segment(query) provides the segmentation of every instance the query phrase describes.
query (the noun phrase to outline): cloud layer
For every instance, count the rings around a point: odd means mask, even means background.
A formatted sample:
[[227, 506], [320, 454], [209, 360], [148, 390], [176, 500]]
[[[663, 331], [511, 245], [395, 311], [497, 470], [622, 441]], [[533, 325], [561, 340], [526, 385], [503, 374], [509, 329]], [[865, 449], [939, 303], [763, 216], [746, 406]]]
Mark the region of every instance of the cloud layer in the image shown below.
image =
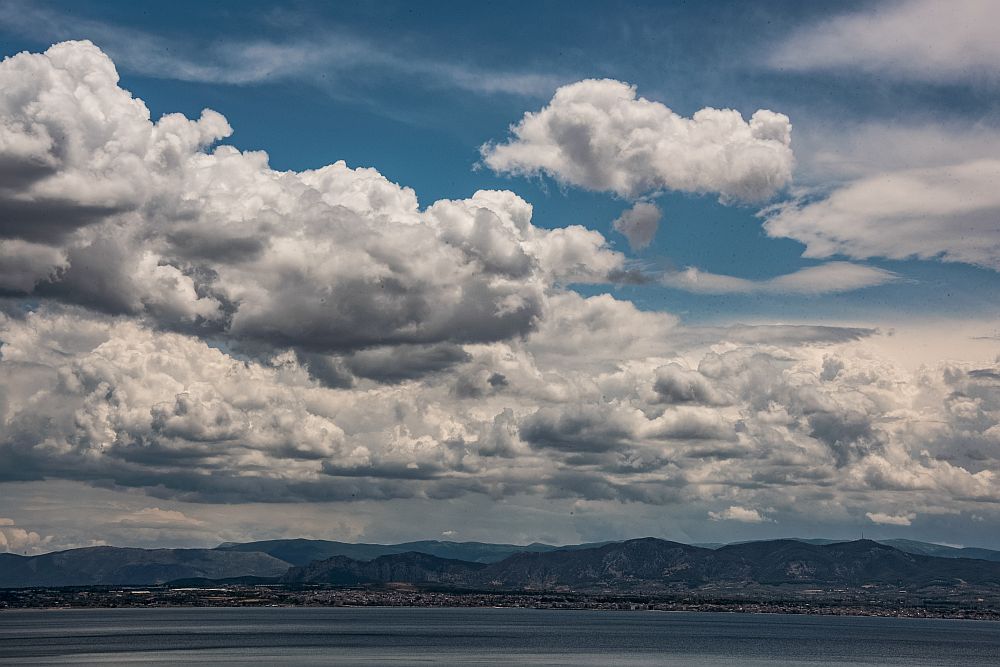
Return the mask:
[[790, 182], [794, 160], [791, 148], [791, 125], [787, 116], [767, 110], [758, 110], [747, 123], [737, 111], [706, 108], [685, 119], [662, 104], [637, 96], [635, 87], [616, 80], [585, 80], [558, 88], [549, 104], [539, 111], [526, 113], [521, 121], [511, 127], [511, 138], [505, 143], [484, 145], [481, 150], [484, 163], [495, 172], [519, 175], [546, 174], [563, 183], [593, 190], [612, 192], [627, 198], [663, 190], [718, 194], [723, 201], [758, 201], [769, 197]]
[[958, 81], [994, 85], [1000, 81], [1000, 45], [997, 41], [994, 28], [1000, 20], [1000, 6], [990, 0], [954, 0], [944, 3], [933, 0], [905, 0], [897, 2], [883, 2], [858, 12], [841, 15], [799, 30], [777, 48], [770, 60], [772, 66], [786, 70], [852, 70], [904, 79], [949, 84]]
[[892, 171], [862, 178], [844, 185], [823, 198], [782, 204], [766, 212], [765, 229], [769, 236], [791, 238], [806, 244], [805, 257], [825, 257], [843, 255], [856, 258], [883, 257], [894, 259], [916, 258], [968, 263], [1000, 271], [1000, 194], [995, 185], [1000, 179], [1000, 160], [983, 159], [954, 165]]
[[[399, 45], [375, 42], [335, 26], [325, 26], [306, 19], [291, 20], [287, 36], [275, 38], [228, 38], [217, 36], [207, 44], [191, 39], [168, 38], [138, 29], [133, 25], [122, 25], [74, 16], [47, 8], [43, 5], [12, 0], [0, 0], [0, 25], [19, 35], [29, 35], [41, 41], [51, 42], [86, 37], [96, 42], [126, 70], [145, 76], [183, 81], [229, 85], [242, 85], [291, 80], [308, 82], [324, 88], [333, 95], [345, 95], [344, 87], [364, 88], [357, 80], [390, 79], [402, 72], [434, 88], [450, 88], [481, 95], [507, 94], [540, 97], [549, 95], [564, 78], [532, 71], [498, 71], [463, 62], [430, 58], [417, 53], [398, 50]], [[272, 30], [278, 25], [271, 16], [264, 19]]]
[[664, 274], [660, 280], [666, 286], [701, 294], [765, 294], [814, 295], [846, 292], [887, 283], [899, 279], [896, 274], [882, 269], [845, 262], [829, 262], [765, 280], [752, 280], [706, 272], [690, 267], [682, 271]]
[[[206, 532], [201, 520], [165, 507], [168, 502], [229, 503], [505, 500], [668, 507], [721, 521], [768, 523], [823, 515], [850, 521], [982, 512], [999, 501], [1000, 366], [944, 363], [910, 372], [878, 356], [875, 330], [857, 327], [772, 325], [689, 328], [669, 313], [645, 311], [607, 294], [585, 297], [566, 287], [621, 274], [626, 260], [598, 233], [579, 226], [548, 229], [533, 223], [531, 205], [509, 191], [486, 191], [421, 207], [411, 189], [342, 162], [302, 172], [271, 170], [266, 154], [216, 144], [232, 131], [224, 117], [207, 109], [195, 121], [174, 113], [153, 122], [145, 105], [120, 87], [114, 64], [90, 42], [72, 42], [0, 62], [0, 291], [0, 481], [59, 480], [141, 492], [162, 499], [114, 516], [120, 530]], [[686, 120], [614, 81], [586, 81], [560, 90], [547, 108], [522, 120], [511, 143], [488, 148], [484, 159], [503, 171], [548, 172], [565, 182], [627, 195], [664, 188], [720, 194], [725, 199], [763, 198], [786, 183], [792, 165], [787, 117], [760, 111], [747, 123], [734, 111], [705, 110]], [[760, 283], [691, 270], [668, 279], [700, 291], [816, 294], [887, 282], [894, 274], [844, 262], [832, 262]], [[653, 235], [655, 211], [637, 204], [619, 225], [637, 247]], [[807, 226], [792, 224], [812, 204], [798, 203], [771, 212], [769, 233], [805, 236]], [[903, 219], [911, 188], [896, 198], [844, 196], [885, 206], [888, 221]], [[2, 523], [7, 548], [33, 548], [48, 538]], [[980, 210], [992, 200], [939, 197], [938, 206]], [[856, 252], [842, 240], [815, 252]], [[808, 229], [824, 230], [820, 214]]]
[[[523, 342], [465, 345], [466, 356], [416, 379], [383, 383], [356, 377], [351, 388], [324, 386], [291, 352], [262, 361], [243, 361], [188, 335], [154, 330], [130, 320], [110, 321], [78, 310], [46, 309], [6, 319], [3, 326], [1, 469], [7, 480], [59, 478], [143, 489], [152, 495], [199, 502], [294, 501], [541, 497], [701, 508], [723, 520], [753, 520], [730, 508], [757, 508], [761, 519], [779, 521], [829, 511], [846, 521], [861, 517], [977, 512], [999, 501], [996, 473], [1000, 443], [1000, 368], [950, 364], [908, 372], [874, 356], [860, 332], [771, 326], [765, 338], [782, 344], [752, 342], [752, 329], [701, 331], [694, 347], [670, 317], [641, 312], [609, 297], [566, 296], [553, 300], [553, 316]], [[160, 520], [153, 513], [128, 520]]]

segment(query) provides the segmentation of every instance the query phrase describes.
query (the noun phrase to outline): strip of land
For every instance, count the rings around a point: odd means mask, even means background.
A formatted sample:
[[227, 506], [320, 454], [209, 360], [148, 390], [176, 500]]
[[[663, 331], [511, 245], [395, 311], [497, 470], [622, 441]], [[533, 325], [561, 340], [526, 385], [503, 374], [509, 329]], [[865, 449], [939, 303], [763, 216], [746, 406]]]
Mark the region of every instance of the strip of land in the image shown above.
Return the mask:
[[912, 600], [895, 596], [889, 591], [866, 591], [862, 594], [843, 591], [804, 591], [793, 597], [782, 599], [759, 592], [730, 597], [678, 596], [608, 595], [559, 592], [510, 593], [415, 590], [409, 587], [369, 588], [331, 588], [316, 586], [297, 588], [280, 585], [230, 585], [210, 587], [102, 587], [0, 590], [0, 613], [5, 609], [48, 609], [194, 607], [481, 607], [585, 610], [676, 611], [834, 615], [1000, 620], [1000, 599], [986, 600], [949, 595], [934, 599]]

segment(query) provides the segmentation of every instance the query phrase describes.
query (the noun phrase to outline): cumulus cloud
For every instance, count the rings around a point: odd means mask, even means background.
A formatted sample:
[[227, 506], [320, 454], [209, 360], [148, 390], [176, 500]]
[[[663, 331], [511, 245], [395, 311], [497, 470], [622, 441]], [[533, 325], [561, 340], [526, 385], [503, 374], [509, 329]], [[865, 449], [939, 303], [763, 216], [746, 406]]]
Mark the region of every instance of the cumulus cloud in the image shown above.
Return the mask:
[[807, 71], [816, 70], [852, 70], [902, 79], [938, 83], [956, 82], [996, 84], [1000, 79], [1000, 49], [993, 28], [1000, 19], [1000, 7], [990, 0], [956, 0], [946, 3], [929, 0], [905, 0], [898, 2], [878, 3], [872, 7], [827, 19], [797, 31], [776, 48], [770, 59], [771, 66], [785, 70]]
[[745, 523], [761, 523], [769, 521], [760, 511], [756, 509], [737, 506], [731, 506], [726, 509], [718, 512], [710, 511], [708, 513], [709, 518], [713, 521], [735, 521]]
[[647, 202], [638, 202], [628, 209], [612, 222], [612, 227], [627, 238], [630, 246], [633, 250], [640, 250], [649, 246], [655, 236], [663, 213], [655, 204]]
[[412, 190], [389, 181], [373, 169], [351, 169], [342, 162], [303, 172], [277, 172], [269, 168], [266, 153], [208, 146], [232, 132], [224, 117], [207, 109], [196, 122], [174, 113], [152, 123], [145, 105], [119, 86], [115, 64], [90, 42], [66, 42], [39, 54], [21, 53], [0, 63], [0, 83], [9, 93], [0, 104], [0, 162], [5, 176], [0, 200], [0, 253], [20, 255], [0, 273], [0, 289], [55, 298], [111, 313], [145, 316], [165, 327], [259, 341], [316, 352], [342, 351], [381, 345], [487, 342], [526, 334], [538, 324], [552, 283], [603, 281], [621, 266], [623, 256], [610, 250], [601, 235], [578, 226], [547, 230], [531, 224], [531, 206], [511, 192], [478, 192], [466, 200], [436, 202], [422, 211]]
[[27, 242], [19, 239], [2, 239], [0, 243], [0, 292], [5, 291], [11, 293], [30, 293], [38, 282], [51, 280], [68, 267], [68, 258], [61, 249], [47, 245]]
[[6, 552], [24, 554], [33, 554], [44, 550], [53, 540], [52, 536], [42, 536], [37, 532], [18, 527], [12, 519], [6, 518], [0, 518], [0, 552]]
[[[911, 371], [889, 362], [872, 347], [877, 331], [860, 327], [749, 325], [692, 329], [668, 313], [644, 311], [608, 294], [585, 297], [565, 285], [604, 280], [625, 263], [600, 234], [577, 226], [549, 230], [533, 224], [531, 205], [510, 192], [486, 191], [421, 207], [411, 191], [374, 171], [337, 163], [302, 172], [275, 172], [264, 154], [211, 145], [230, 130], [223, 117], [206, 110], [197, 121], [173, 114], [152, 122], [144, 105], [119, 87], [113, 64], [91, 43], [71, 43], [7, 59], [0, 66], [19, 94], [3, 98], [0, 161], [13, 166], [0, 194], [3, 204], [32, 215], [1, 218], [3, 252], [24, 262], [3, 263], [4, 294], [31, 294], [0, 313], [0, 481], [61, 480], [140, 490], [160, 500], [111, 514], [115, 526], [190, 536], [204, 530], [192, 513], [175, 514], [168, 502], [436, 501], [461, 498], [679, 505], [705, 512], [812, 517], [837, 512], [854, 521], [874, 507], [912, 507], [914, 513], [966, 512], [997, 502], [998, 365], [940, 363]], [[630, 129], [636, 104], [655, 121], [701, 133], [715, 115], [678, 120], [632, 95], [621, 110]], [[774, 155], [786, 142], [719, 111]], [[830, 273], [795, 278], [805, 292], [854, 270], [834, 263]]]
[[887, 283], [898, 279], [897, 274], [882, 269], [845, 262], [831, 262], [804, 268], [791, 273], [764, 280], [753, 280], [701, 271], [693, 266], [682, 271], [666, 273], [661, 276], [661, 282], [666, 286], [691, 292], [707, 294], [790, 294], [815, 295], [850, 291]]
[[584, 80], [559, 88], [547, 106], [536, 112], [527, 112], [519, 123], [511, 127], [511, 138], [505, 143], [489, 143], [480, 147], [484, 163], [495, 172], [517, 175], [549, 175], [560, 182], [592, 190], [607, 191], [629, 198], [662, 190], [718, 194], [723, 201], [755, 201], [766, 199], [790, 182], [794, 160], [791, 145], [791, 125], [787, 116], [767, 110], [757, 110], [747, 123], [737, 111], [704, 108], [687, 119], [660, 103], [637, 97], [635, 87], [617, 80]]
[[984, 159], [954, 165], [893, 171], [859, 179], [835, 190], [827, 196], [782, 204], [765, 211], [765, 230], [769, 236], [795, 239], [806, 245], [805, 256], [821, 258], [839, 254], [855, 258], [884, 257], [894, 259], [919, 258], [972, 264], [996, 270], [1000, 269], [1000, 196], [996, 187], [1000, 174], [1000, 160]]
[[[737, 342], [727, 329], [697, 336], [702, 353], [687, 352], [683, 330], [668, 318], [606, 297], [553, 299], [552, 328], [543, 327], [522, 340], [465, 346], [467, 356], [438, 371], [390, 384], [358, 377], [348, 389], [318, 382], [293, 352], [258, 360], [238, 359], [187, 334], [158, 331], [131, 320], [110, 320], [80, 311], [46, 308], [6, 319], [2, 328], [0, 468], [6, 479], [61, 478], [140, 488], [152, 494], [202, 502], [428, 499], [484, 494], [496, 498], [521, 495], [651, 503], [727, 503], [802, 513], [816, 511], [831, 494], [863, 514], [873, 505], [907, 504], [922, 512], [961, 509], [996, 500], [997, 437], [1000, 414], [997, 367], [953, 364], [907, 372], [866, 352], [863, 330], [792, 331], [783, 342]], [[610, 339], [607, 354], [579, 355], [576, 343], [620, 334], [624, 322], [630, 338]], [[151, 510], [133, 521], [179, 520]], [[795, 487], [796, 504], [788, 506], [788, 487]]]
[[657, 369], [653, 388], [661, 401], [665, 403], [694, 403], [723, 405], [727, 403], [727, 398], [714, 387], [707, 377], [698, 371], [685, 368], [675, 361]]
[[916, 513], [892, 514], [881, 512], [868, 512], [864, 515], [872, 522], [881, 525], [909, 526], [916, 517]]

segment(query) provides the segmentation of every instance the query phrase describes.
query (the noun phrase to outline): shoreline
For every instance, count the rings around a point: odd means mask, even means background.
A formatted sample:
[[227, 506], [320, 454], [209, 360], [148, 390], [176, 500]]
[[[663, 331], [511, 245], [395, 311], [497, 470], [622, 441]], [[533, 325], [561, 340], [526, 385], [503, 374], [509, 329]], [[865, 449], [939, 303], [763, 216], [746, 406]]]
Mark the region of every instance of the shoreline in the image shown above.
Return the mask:
[[915, 605], [899, 606], [886, 603], [868, 605], [834, 600], [794, 600], [790, 599], [750, 600], [717, 599], [683, 600], [668, 596], [591, 594], [562, 592], [465, 593], [432, 591], [355, 590], [351, 589], [279, 590], [249, 587], [170, 589], [117, 587], [104, 589], [0, 589], [0, 615], [8, 611], [56, 612], [78, 610], [141, 609], [301, 609], [361, 608], [438, 609], [512, 609], [683, 613], [869, 617], [1000, 621], [1000, 609], [956, 604], [947, 608]]

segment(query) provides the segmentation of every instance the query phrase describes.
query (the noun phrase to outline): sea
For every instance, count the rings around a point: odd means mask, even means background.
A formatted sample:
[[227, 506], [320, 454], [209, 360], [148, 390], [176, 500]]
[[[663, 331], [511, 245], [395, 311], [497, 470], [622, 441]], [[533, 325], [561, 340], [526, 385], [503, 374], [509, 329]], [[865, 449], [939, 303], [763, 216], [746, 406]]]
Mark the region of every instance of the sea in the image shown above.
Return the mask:
[[681, 612], [541, 610], [506, 608], [135, 608], [128, 609], [0, 610], [0, 665], [206, 665], [210, 664], [295, 665], [738, 665], [742, 667], [785, 665], [941, 665], [1000, 666], [1000, 622], [961, 620]]

